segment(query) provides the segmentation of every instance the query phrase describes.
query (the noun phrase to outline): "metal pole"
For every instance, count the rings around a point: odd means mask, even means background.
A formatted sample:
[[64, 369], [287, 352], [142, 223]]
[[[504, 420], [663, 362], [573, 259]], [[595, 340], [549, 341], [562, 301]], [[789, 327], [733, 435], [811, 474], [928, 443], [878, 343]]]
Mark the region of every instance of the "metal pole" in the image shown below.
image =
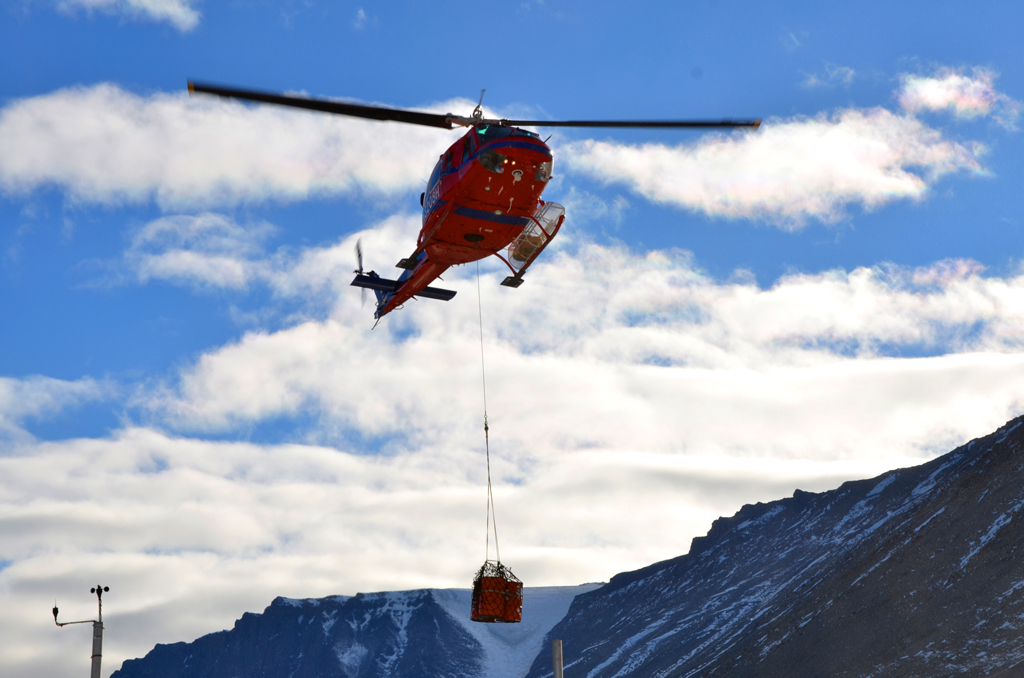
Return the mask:
[[102, 650], [103, 625], [102, 620], [102, 595], [104, 591], [109, 591], [109, 587], [102, 587], [98, 585], [89, 592], [96, 594], [98, 599], [98, 620], [93, 622], [94, 627], [91, 678], [100, 678]]
[[562, 642], [561, 640], [553, 640], [552, 643], [553, 671], [553, 678], [563, 678], [563, 665]]
[[55, 604], [52, 610], [55, 623], [59, 628], [68, 625], [89, 623], [93, 623], [93, 651], [91, 659], [91, 678], [100, 678], [101, 674], [102, 642], [103, 633], [102, 612], [102, 593], [109, 591], [109, 587], [96, 586], [90, 590], [90, 593], [96, 593], [98, 600], [98, 619], [68, 622], [58, 622], [58, 615], [59, 610]]
[[94, 632], [93, 637], [93, 649], [91, 671], [91, 678], [101, 678], [101, 664], [102, 648], [103, 626], [102, 621], [93, 621]]

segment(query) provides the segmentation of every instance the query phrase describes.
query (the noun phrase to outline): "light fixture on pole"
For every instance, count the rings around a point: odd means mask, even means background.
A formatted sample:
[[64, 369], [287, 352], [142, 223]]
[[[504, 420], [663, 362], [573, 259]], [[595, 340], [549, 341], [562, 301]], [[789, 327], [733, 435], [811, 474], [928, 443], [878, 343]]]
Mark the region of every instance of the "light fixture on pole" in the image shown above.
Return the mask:
[[90, 593], [96, 593], [98, 600], [98, 619], [68, 622], [57, 622], [58, 610], [56, 603], [52, 610], [55, 623], [59, 628], [68, 625], [89, 623], [93, 623], [93, 648], [91, 674], [91, 678], [100, 678], [102, 649], [103, 626], [102, 619], [102, 594], [109, 591], [109, 587], [102, 587], [98, 585], [90, 589]]

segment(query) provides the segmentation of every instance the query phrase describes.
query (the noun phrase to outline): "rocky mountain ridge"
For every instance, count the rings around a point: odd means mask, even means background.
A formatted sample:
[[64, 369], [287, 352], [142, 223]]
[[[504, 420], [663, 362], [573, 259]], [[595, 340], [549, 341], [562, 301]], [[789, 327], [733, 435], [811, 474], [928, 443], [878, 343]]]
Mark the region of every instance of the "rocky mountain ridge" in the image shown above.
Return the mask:
[[[734, 516], [717, 520], [706, 537], [695, 539], [687, 555], [614, 577], [606, 587], [577, 597], [566, 616], [548, 635], [564, 640], [567, 673], [591, 676], [702, 676], [780, 678], [899, 676], [1024, 676], [1024, 563], [1021, 559], [1024, 521], [1019, 514], [1024, 504], [1024, 422], [1023, 418], [919, 467], [892, 471], [873, 479], [848, 482], [836, 490], [817, 494], [797, 491], [792, 498], [744, 507]], [[533, 678], [552, 675], [547, 659], [539, 655], [527, 676]]]

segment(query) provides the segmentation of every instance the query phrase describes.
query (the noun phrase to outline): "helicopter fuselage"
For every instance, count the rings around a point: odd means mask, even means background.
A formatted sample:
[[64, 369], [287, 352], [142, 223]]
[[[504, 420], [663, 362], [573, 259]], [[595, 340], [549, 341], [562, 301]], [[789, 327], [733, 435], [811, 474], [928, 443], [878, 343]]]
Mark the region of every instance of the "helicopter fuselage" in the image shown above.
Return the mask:
[[405, 270], [392, 292], [378, 293], [377, 318], [382, 317], [422, 291], [451, 266], [470, 263], [495, 254], [508, 264], [508, 258], [500, 254], [529, 226], [541, 203], [540, 196], [551, 177], [552, 155], [548, 146], [534, 133], [514, 127], [482, 124], [472, 127], [441, 156], [432, 173], [421, 199], [423, 210], [423, 223], [414, 253], [398, 265]]

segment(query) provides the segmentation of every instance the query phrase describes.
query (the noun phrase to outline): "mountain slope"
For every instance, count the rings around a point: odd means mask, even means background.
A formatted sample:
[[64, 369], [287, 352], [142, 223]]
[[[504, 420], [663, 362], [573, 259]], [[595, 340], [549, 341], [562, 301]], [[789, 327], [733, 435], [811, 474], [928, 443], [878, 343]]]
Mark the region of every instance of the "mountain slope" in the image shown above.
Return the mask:
[[596, 589], [598, 583], [574, 587], [533, 588], [524, 590], [524, 609], [529, 611], [522, 624], [475, 624], [469, 621], [470, 589], [434, 589], [298, 600], [277, 597], [263, 614], [245, 613], [232, 630], [205, 635], [193, 642], [158, 645], [143, 658], [126, 661], [110, 678], [279, 678], [421, 678], [425, 676], [520, 678], [528, 669], [549, 629], [562, 618], [576, 595]]
[[[833, 491], [817, 494], [797, 491], [791, 499], [746, 506], [734, 516], [717, 520], [706, 537], [695, 539], [688, 555], [614, 577], [607, 586], [576, 598], [567, 615], [548, 636], [564, 639], [566, 674], [602, 678], [621, 676], [753, 676], [764, 678], [987, 675], [991, 677], [1024, 675], [1024, 567], [1020, 545], [1024, 536], [1024, 456], [1024, 420], [1016, 419], [996, 432], [922, 466], [890, 472], [874, 479], [847, 483]], [[542, 652], [532, 666], [527, 678], [551, 676], [550, 661]]]

